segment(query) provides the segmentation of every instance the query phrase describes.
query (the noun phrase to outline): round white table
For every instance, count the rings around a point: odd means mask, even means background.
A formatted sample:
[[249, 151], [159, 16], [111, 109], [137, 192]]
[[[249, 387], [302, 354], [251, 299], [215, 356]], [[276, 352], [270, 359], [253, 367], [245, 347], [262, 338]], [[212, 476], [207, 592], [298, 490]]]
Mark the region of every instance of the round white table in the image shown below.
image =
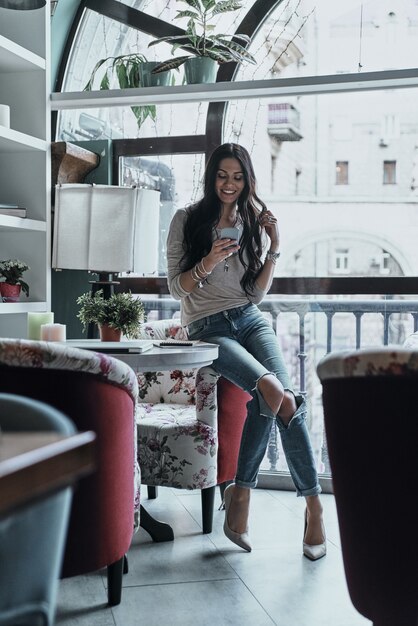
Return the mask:
[[143, 352], [138, 352], [145, 344], [149, 344], [150, 340], [138, 340], [115, 342], [102, 342], [98, 340], [82, 339], [78, 340], [69, 340], [64, 343], [80, 348], [103, 352], [128, 364], [135, 372], [172, 370], [177, 369], [198, 368], [212, 364], [217, 359], [219, 345], [203, 342], [197, 342], [192, 346], [173, 346], [161, 348], [154, 346], [150, 349]]

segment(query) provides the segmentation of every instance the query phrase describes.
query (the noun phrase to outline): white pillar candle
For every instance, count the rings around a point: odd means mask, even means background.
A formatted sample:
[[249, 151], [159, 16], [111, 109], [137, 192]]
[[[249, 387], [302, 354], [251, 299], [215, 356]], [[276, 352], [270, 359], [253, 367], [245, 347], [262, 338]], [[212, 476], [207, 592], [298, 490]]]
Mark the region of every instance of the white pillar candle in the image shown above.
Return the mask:
[[41, 324], [41, 340], [48, 341], [66, 341], [66, 325], [62, 324], [55, 323], [53, 324]]
[[7, 128], [10, 128], [10, 108], [9, 106], [4, 104], [0, 104], [0, 126], [3, 126]]
[[41, 336], [41, 325], [46, 324], [50, 324], [54, 322], [54, 312], [28, 312], [27, 323], [27, 338], [34, 340], [40, 340]]

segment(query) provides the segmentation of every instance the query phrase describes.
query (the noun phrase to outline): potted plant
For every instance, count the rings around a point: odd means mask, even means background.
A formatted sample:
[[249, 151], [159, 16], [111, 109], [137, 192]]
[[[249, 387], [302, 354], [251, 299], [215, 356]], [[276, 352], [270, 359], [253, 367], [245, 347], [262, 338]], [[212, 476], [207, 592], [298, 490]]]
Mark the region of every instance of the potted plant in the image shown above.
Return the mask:
[[[101, 341], [119, 341], [122, 333], [128, 338], [137, 338], [140, 334], [140, 327], [145, 318], [145, 312], [143, 304], [139, 298], [135, 298], [131, 293], [120, 293], [112, 294], [107, 300], [103, 296], [103, 290], [99, 290], [93, 295], [89, 292], [83, 294], [77, 298], [77, 304], [81, 307], [77, 316], [80, 320], [85, 331], [89, 323], [96, 323], [99, 327]], [[116, 331], [110, 334], [110, 338], [107, 334], [107, 330]]]
[[0, 277], [2, 277], [6, 280], [0, 283], [0, 292], [4, 302], [17, 302], [20, 296], [20, 292], [23, 291], [28, 298], [29, 294], [29, 285], [21, 278], [24, 272], [31, 268], [24, 262], [17, 259], [1, 260], [0, 263]]
[[190, 7], [186, 10], [178, 10], [175, 19], [188, 18], [187, 28], [184, 35], [160, 37], [150, 42], [149, 47], [163, 42], [172, 44], [172, 54], [180, 47], [190, 53], [184, 56], [174, 57], [160, 63], [151, 72], [156, 73], [178, 68], [184, 63], [186, 83], [206, 82], [214, 82], [216, 77], [217, 64], [233, 61], [238, 63], [249, 62], [255, 64], [256, 60], [236, 39], [246, 44], [250, 43], [250, 39], [247, 35], [241, 34], [228, 35], [224, 34], [214, 34], [214, 24], [210, 22], [217, 14], [239, 10], [242, 5], [236, 0], [178, 0], [186, 3]]
[[[101, 69], [104, 71], [99, 82], [99, 90], [106, 90], [111, 88], [111, 84], [116, 80], [120, 88], [129, 88], [168, 85], [170, 78], [170, 72], [167, 71], [158, 75], [152, 74], [152, 69], [158, 65], [158, 62], [148, 61], [145, 56], [139, 53], [133, 53], [124, 55], [107, 57], [99, 60], [94, 67], [89, 80], [83, 89], [86, 91], [92, 91], [97, 72]], [[154, 122], [156, 118], [156, 105], [130, 106], [136, 118], [139, 129], [149, 116]]]

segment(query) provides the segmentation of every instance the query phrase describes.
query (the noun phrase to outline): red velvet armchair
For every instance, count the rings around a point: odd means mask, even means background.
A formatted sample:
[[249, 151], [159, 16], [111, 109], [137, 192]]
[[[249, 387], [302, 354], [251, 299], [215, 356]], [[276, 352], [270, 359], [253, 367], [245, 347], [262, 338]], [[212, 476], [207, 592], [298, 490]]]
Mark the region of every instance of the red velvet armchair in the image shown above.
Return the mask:
[[324, 417], [338, 518], [346, 579], [352, 603], [361, 614], [373, 622], [373, 626], [416, 626], [418, 622], [418, 551], [416, 514], [413, 505], [418, 476], [417, 453], [418, 422], [416, 412], [416, 400], [418, 381], [418, 351], [392, 346], [381, 348], [331, 353], [322, 359], [317, 368], [323, 388]]
[[122, 575], [126, 562], [125, 555], [129, 548], [134, 530], [134, 510], [139, 510], [139, 469], [136, 463], [136, 439], [134, 435], [134, 416], [138, 390], [136, 377], [129, 366], [109, 356], [54, 343], [12, 339], [0, 339], [0, 391], [17, 394], [43, 401], [65, 413], [80, 431], [91, 430], [97, 434], [97, 471], [79, 481], [73, 500], [61, 577], [74, 576], [107, 567], [109, 604], [117, 605], [121, 598]]

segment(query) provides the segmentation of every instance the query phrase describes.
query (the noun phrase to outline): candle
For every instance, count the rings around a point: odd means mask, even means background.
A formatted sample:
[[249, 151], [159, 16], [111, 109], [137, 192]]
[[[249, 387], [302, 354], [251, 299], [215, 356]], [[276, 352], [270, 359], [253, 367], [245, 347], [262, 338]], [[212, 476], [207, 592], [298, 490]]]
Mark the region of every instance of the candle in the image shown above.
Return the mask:
[[41, 324], [41, 340], [48, 341], [66, 341], [66, 325], [62, 324], [54, 323], [48, 324]]
[[50, 324], [54, 322], [54, 312], [28, 312], [27, 325], [27, 339], [40, 340], [41, 336], [41, 325], [46, 324]]
[[9, 106], [4, 104], [0, 104], [0, 126], [3, 126], [7, 128], [10, 128], [10, 108]]

